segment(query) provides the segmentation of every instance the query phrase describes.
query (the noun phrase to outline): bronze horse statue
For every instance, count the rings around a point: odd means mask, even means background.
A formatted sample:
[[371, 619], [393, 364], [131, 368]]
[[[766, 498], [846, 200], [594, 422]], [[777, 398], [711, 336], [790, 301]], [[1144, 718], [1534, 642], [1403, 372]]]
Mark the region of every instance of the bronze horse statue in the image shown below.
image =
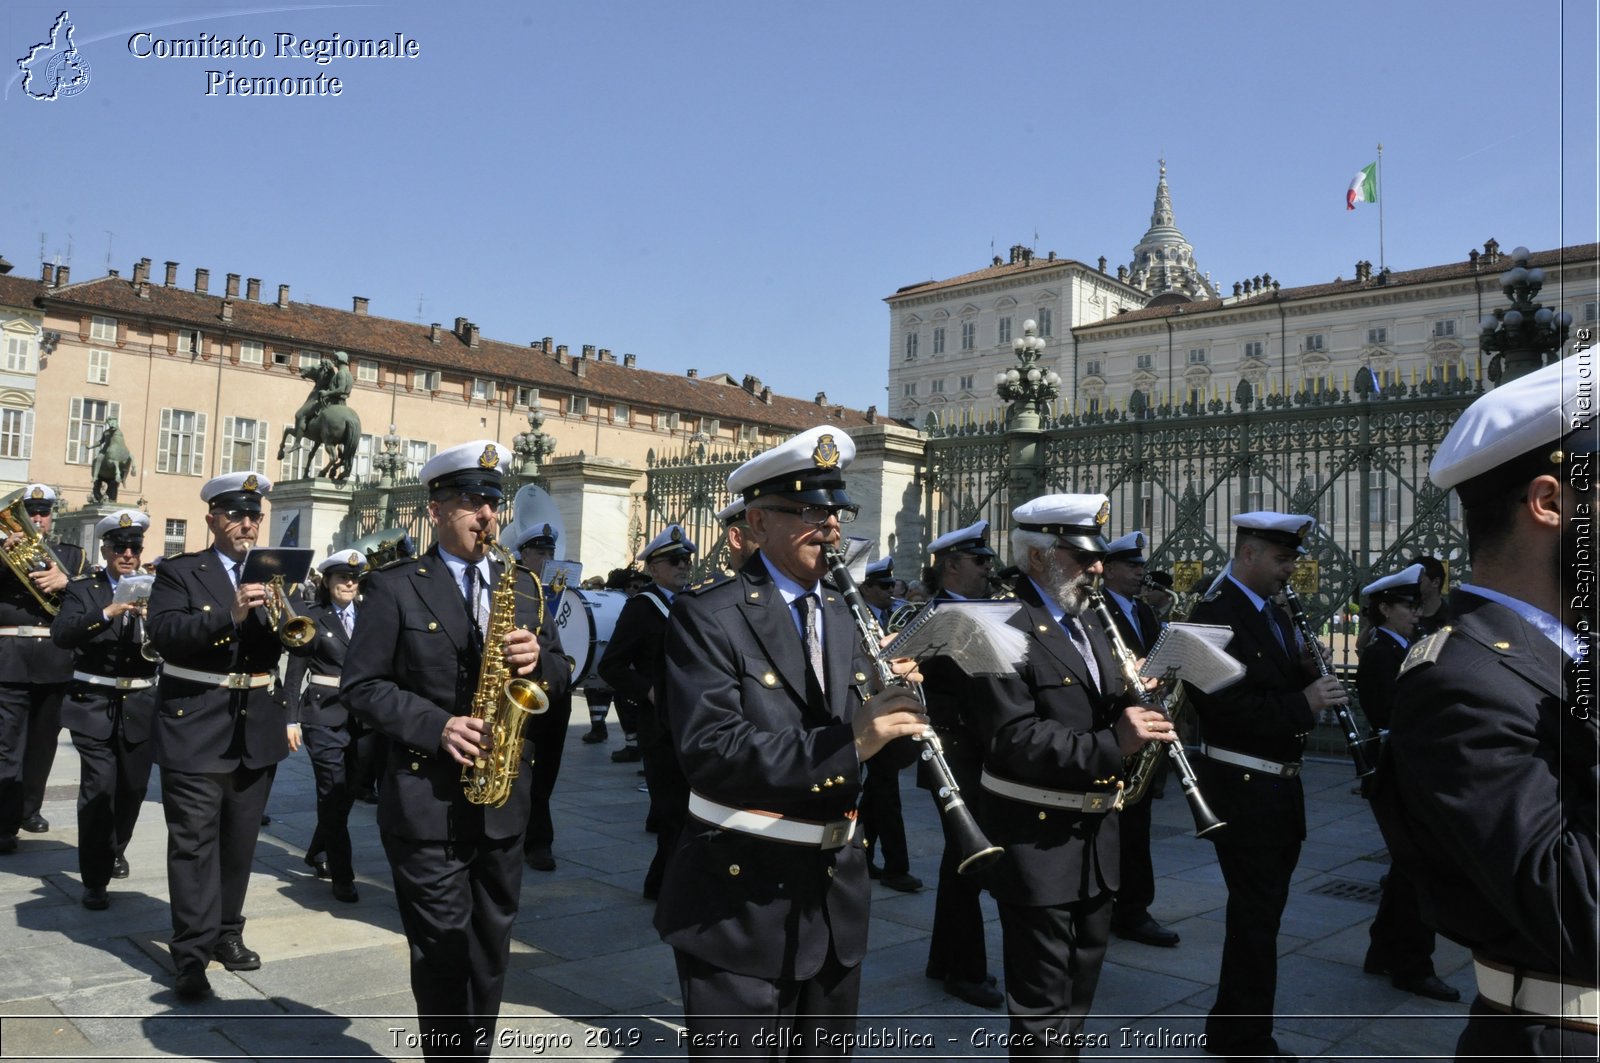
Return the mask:
[[131, 473], [134, 462], [116, 418], [110, 418], [106, 422], [99, 442], [94, 475], [94, 486], [91, 501], [96, 504], [105, 501], [116, 502], [119, 489]]
[[[361, 427], [359, 418], [355, 412], [343, 404], [330, 404], [323, 407], [306, 422], [303, 432], [297, 431], [297, 425], [286, 425], [277, 456], [281, 461], [288, 451], [290, 439], [296, 440], [294, 449], [298, 450], [302, 441], [310, 441], [312, 447], [306, 457], [304, 468], [308, 474], [330, 479], [341, 484], [352, 471], [354, 458], [359, 447]], [[318, 473], [312, 472], [318, 450], [326, 446], [329, 458], [327, 465]]]

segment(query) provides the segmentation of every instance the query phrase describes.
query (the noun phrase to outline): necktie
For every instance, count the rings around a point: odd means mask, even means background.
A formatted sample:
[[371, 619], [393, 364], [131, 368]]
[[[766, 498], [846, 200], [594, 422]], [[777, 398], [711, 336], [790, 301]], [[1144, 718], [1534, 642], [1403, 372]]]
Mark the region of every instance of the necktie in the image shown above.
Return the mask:
[[1262, 613], [1268, 625], [1273, 632], [1281, 648], [1287, 656], [1294, 657], [1290, 651], [1282, 629], [1279, 625], [1277, 615], [1270, 601], [1263, 603]]
[[349, 637], [353, 635], [353, 607], [347, 606], [340, 614], [345, 633]]
[[1071, 641], [1085, 662], [1087, 674], [1091, 684], [1098, 693], [1099, 688], [1098, 663], [1090, 643], [1077, 618], [1064, 615], [1063, 625]]
[[470, 642], [474, 651], [481, 651], [483, 640], [483, 633], [479, 610], [479, 595], [478, 591], [479, 573], [476, 564], [468, 564], [465, 569], [464, 588], [464, 602], [471, 624]]
[[226, 570], [231, 583], [236, 591], [239, 585], [238, 576], [238, 564], [230, 560], [226, 562]]
[[810, 667], [821, 691], [826, 694], [824, 662], [821, 635], [816, 613], [817, 607], [816, 595], [808, 593], [795, 600], [795, 604], [801, 612], [803, 637]]

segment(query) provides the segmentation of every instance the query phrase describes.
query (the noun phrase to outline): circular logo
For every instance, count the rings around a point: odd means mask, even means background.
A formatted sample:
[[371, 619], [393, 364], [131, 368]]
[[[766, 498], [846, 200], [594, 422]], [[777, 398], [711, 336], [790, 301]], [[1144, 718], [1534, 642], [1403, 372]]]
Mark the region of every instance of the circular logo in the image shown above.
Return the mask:
[[50, 95], [53, 99], [78, 95], [88, 87], [91, 77], [90, 65], [77, 50], [55, 54], [47, 63], [44, 82], [51, 87]]

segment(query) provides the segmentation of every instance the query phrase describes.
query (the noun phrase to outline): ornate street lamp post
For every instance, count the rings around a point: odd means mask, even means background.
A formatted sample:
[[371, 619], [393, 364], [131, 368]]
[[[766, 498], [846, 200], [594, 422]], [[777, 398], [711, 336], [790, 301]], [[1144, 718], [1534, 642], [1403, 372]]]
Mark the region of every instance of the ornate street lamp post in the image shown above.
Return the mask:
[[1010, 465], [1009, 485], [1012, 505], [1019, 505], [1037, 496], [1043, 490], [1042, 451], [1039, 442], [1042, 432], [1042, 417], [1059, 394], [1061, 380], [1057, 372], [1038, 364], [1047, 342], [1036, 334], [1036, 322], [1027, 319], [1023, 326], [1023, 336], [1014, 339], [1012, 345], [1019, 364], [995, 374], [996, 393], [1009, 404], [1007, 419]]
[[517, 471], [520, 476], [537, 477], [541, 463], [552, 454], [556, 446], [554, 437], [541, 431], [545, 419], [541, 410], [531, 407], [527, 414], [529, 431], [517, 433], [513, 438], [513, 452], [517, 462]]
[[1512, 253], [1513, 267], [1501, 275], [1501, 286], [1512, 306], [1497, 309], [1480, 320], [1480, 344], [1482, 349], [1493, 354], [1488, 371], [1491, 381], [1499, 385], [1533, 371], [1545, 364], [1548, 355], [1559, 350], [1568, 337], [1573, 316], [1565, 311], [1557, 312], [1535, 301], [1545, 279], [1542, 268], [1529, 268], [1530, 253], [1526, 247], [1518, 247]]
[[373, 463], [379, 474], [377, 486], [382, 489], [392, 488], [401, 471], [403, 461], [399, 452], [400, 442], [397, 432], [397, 425], [390, 423], [388, 432], [381, 439], [383, 453], [374, 457]]

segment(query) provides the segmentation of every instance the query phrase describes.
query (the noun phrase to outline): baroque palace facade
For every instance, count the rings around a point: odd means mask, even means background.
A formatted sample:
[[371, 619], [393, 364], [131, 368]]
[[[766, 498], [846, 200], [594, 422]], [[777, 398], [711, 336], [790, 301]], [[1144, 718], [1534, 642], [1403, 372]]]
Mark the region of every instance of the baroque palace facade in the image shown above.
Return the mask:
[[[117, 418], [136, 461], [117, 503], [147, 508], [162, 555], [197, 548], [207, 540], [197, 490], [212, 475], [249, 469], [283, 482], [304, 475], [292, 459], [277, 459], [280, 438], [313, 385], [299, 373], [337, 350], [347, 351], [354, 385], [347, 404], [360, 416], [363, 433], [352, 480], [370, 481], [386, 434], [397, 436], [406, 479], [441, 447], [484, 436], [509, 445], [536, 410], [554, 443], [553, 457], [582, 454], [609, 464], [611, 477], [642, 491], [648, 453], [671, 457], [699, 444], [724, 451], [759, 449], [822, 422], [853, 430], [884, 421], [874, 412], [777, 395], [753, 376], [666, 374], [638, 368], [635, 357], [584, 345], [577, 354], [547, 338], [522, 346], [488, 339], [465, 317], [450, 327], [402, 322], [370, 314], [366, 298], [355, 297], [348, 311], [290, 301], [288, 285], [278, 286], [276, 299], [261, 299], [261, 281], [228, 274], [220, 292], [212, 291], [209, 270], [195, 269], [193, 287], [178, 284], [178, 263], [166, 262], [164, 278], [152, 278], [150, 259], [141, 259], [132, 270], [74, 283], [67, 267], [44, 266], [39, 280], [0, 275], [0, 323], [8, 344], [0, 378], [0, 490], [9, 491], [32, 480], [55, 486], [69, 507], [84, 505], [92, 492], [96, 449], [107, 419]], [[592, 559], [589, 567], [625, 563], [621, 556]]]

